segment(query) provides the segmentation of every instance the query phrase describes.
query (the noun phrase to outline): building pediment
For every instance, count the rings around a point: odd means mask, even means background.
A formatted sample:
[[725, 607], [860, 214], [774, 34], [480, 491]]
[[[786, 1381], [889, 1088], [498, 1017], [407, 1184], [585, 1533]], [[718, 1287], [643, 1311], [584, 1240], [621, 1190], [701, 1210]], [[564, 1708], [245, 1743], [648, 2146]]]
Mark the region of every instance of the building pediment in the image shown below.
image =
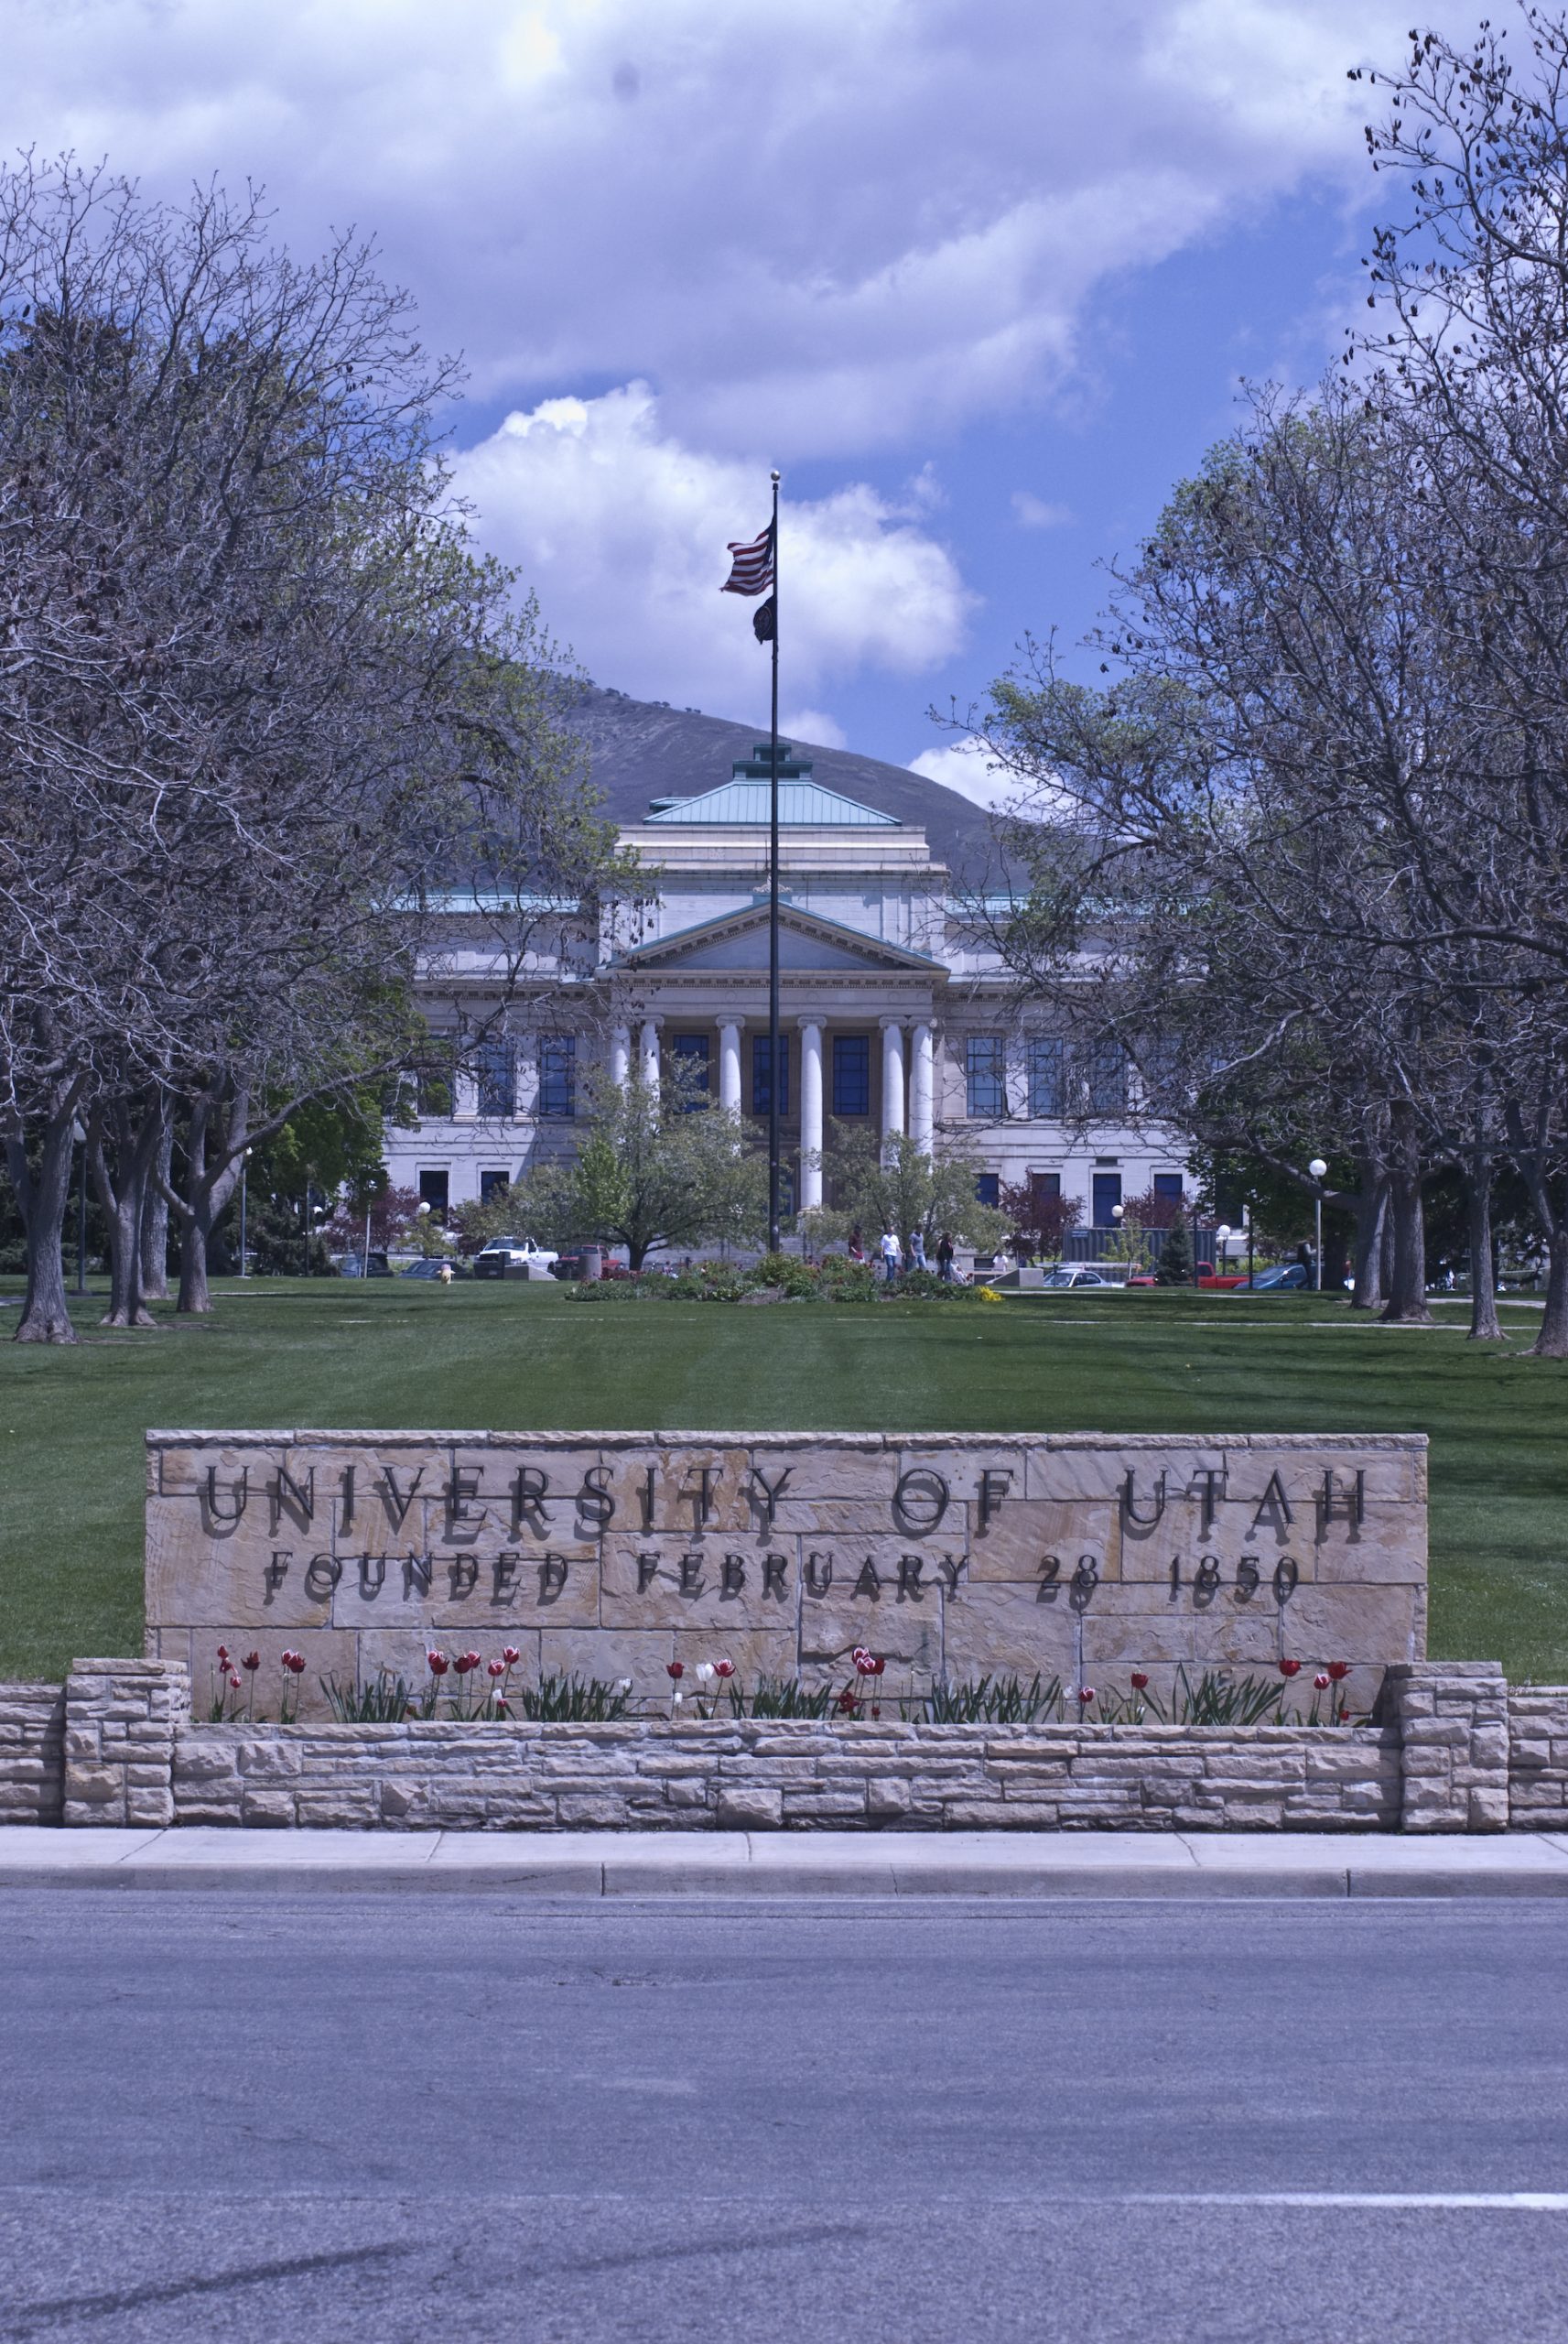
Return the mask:
[[[724, 972], [752, 973], [767, 969], [769, 959], [769, 924], [766, 905], [758, 905], [643, 944], [622, 954], [617, 966], [647, 973]], [[792, 906], [783, 906], [780, 921], [780, 966], [790, 973], [917, 972], [928, 976], [941, 965], [927, 957]]]

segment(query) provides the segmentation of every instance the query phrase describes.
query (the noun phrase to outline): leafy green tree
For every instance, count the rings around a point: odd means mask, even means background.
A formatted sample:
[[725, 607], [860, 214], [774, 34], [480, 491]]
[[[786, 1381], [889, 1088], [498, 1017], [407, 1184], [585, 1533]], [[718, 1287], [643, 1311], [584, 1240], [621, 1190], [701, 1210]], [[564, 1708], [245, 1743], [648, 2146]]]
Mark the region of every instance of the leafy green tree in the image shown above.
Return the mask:
[[1185, 1220], [1176, 1220], [1172, 1223], [1161, 1253], [1156, 1274], [1157, 1284], [1166, 1286], [1187, 1286], [1193, 1282], [1194, 1258]]
[[651, 1250], [728, 1242], [757, 1243], [767, 1225], [766, 1167], [746, 1141], [739, 1119], [708, 1103], [692, 1081], [672, 1069], [656, 1092], [639, 1078], [619, 1086], [605, 1080], [591, 1086], [586, 1127], [575, 1159], [536, 1168], [510, 1191], [513, 1222], [546, 1242], [594, 1241], [625, 1246], [633, 1273], [642, 1269]]
[[927, 1156], [909, 1135], [882, 1139], [872, 1134], [835, 1123], [829, 1129], [826, 1163], [837, 1201], [833, 1214], [813, 1216], [816, 1232], [841, 1234], [859, 1224], [871, 1245], [879, 1233], [890, 1227], [905, 1242], [918, 1230], [929, 1253], [943, 1230], [982, 1251], [1001, 1246], [1011, 1230], [1008, 1214], [979, 1202], [976, 1183], [983, 1167], [978, 1152], [960, 1141], [951, 1143], [941, 1156]]

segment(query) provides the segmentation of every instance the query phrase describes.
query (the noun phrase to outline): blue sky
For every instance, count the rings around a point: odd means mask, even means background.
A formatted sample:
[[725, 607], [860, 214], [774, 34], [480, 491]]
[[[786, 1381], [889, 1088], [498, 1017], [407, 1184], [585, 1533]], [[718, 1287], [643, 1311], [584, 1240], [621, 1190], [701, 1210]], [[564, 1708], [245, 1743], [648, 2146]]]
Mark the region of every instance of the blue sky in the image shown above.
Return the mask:
[[377, 235], [387, 272], [415, 293], [432, 344], [465, 353], [471, 394], [454, 421], [455, 478], [480, 542], [516, 565], [557, 632], [600, 682], [753, 722], [766, 715], [766, 670], [741, 603], [719, 596], [727, 540], [761, 526], [772, 461], [786, 475], [784, 704], [795, 729], [903, 763], [942, 753], [925, 708], [981, 696], [1026, 629], [1080, 636], [1104, 592], [1095, 564], [1136, 542], [1171, 486], [1229, 426], [1241, 375], [1313, 379], [1354, 317], [1375, 191], [1359, 134], [1369, 99], [1346, 67], [1399, 60], [1411, 16], [1389, 0], [803, 0], [770, 12], [747, 0], [10, 0], [0, 140], [99, 157], [171, 199], [209, 175], [265, 183], [281, 237], [306, 250], [351, 222]]

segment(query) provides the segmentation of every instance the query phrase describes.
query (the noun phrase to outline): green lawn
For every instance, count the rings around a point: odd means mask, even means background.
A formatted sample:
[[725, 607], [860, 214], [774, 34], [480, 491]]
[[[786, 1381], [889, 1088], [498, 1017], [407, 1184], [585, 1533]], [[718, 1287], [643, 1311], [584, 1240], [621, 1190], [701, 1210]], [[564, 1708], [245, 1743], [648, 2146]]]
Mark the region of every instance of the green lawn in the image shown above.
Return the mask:
[[1522, 1357], [1538, 1322], [1532, 1312], [1510, 1309], [1508, 1349], [1472, 1349], [1458, 1331], [1400, 1330], [1351, 1320], [1337, 1301], [1165, 1295], [1020, 1297], [1000, 1304], [735, 1307], [664, 1304], [583, 1307], [542, 1286], [265, 1281], [220, 1288], [214, 1317], [135, 1335], [101, 1332], [90, 1297], [80, 1349], [5, 1348], [0, 1358], [0, 1675], [60, 1675], [72, 1655], [140, 1650], [142, 1434], [146, 1426], [779, 1427], [1259, 1431], [1417, 1429], [1432, 1436], [1433, 1654], [1501, 1659], [1517, 1677], [1568, 1680], [1568, 1367]]

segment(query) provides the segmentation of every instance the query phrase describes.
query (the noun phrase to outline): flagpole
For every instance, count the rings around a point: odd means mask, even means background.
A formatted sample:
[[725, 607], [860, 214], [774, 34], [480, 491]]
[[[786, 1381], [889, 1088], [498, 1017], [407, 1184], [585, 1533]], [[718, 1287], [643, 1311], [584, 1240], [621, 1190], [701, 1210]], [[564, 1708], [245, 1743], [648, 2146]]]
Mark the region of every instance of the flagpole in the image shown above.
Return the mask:
[[779, 635], [778, 625], [779, 558], [779, 471], [772, 472], [773, 510], [773, 628], [770, 763], [769, 1004], [769, 1247], [775, 1254], [780, 1249], [780, 1102], [783, 1080], [780, 1026], [779, 765]]

